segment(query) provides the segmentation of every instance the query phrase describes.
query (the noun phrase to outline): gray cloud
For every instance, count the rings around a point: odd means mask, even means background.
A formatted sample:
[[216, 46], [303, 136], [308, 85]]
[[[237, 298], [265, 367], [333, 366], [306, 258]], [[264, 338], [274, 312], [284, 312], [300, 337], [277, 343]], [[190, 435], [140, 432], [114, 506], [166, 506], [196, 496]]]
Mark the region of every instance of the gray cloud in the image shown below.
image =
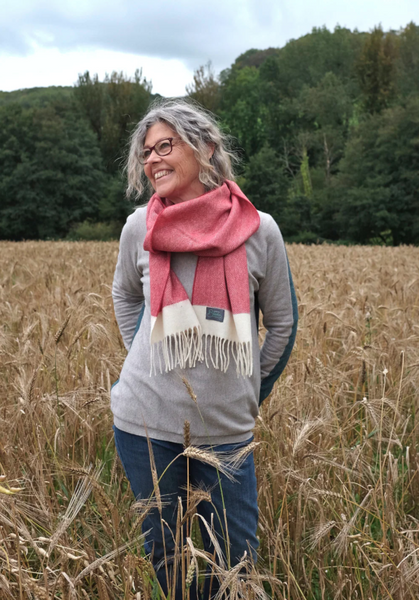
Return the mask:
[[83, 47], [95, 47], [163, 58], [178, 58], [190, 66], [212, 59], [215, 64], [233, 60], [240, 52], [256, 45], [264, 48], [266, 37], [273, 38], [275, 24], [279, 25], [280, 13], [275, 0], [265, 0], [261, 3], [254, 0], [218, 0], [200, 5], [190, 0], [180, 0], [172, 4], [164, 0], [144, 3], [137, 0], [124, 0], [117, 5], [107, 2], [98, 3], [93, 0], [85, 4], [83, 10], [73, 2], [68, 0], [62, 4], [44, 2], [40, 7], [27, 0], [25, 10], [16, 15], [11, 5], [1, 19], [13, 33], [9, 38], [0, 31], [0, 47], [4, 52], [24, 54], [28, 53], [33, 42], [47, 47], [52, 45], [63, 51]]
[[384, 28], [398, 28], [419, 17], [418, 0], [400, 0], [396, 3], [379, 0], [355, 0], [346, 6], [331, 0], [319, 0], [315, 3], [304, 0], [218, 0], [202, 3], [191, 0], [147, 0], [119, 0], [62, 0], [59, 5], [56, 0], [21, 0], [2, 8], [2, 24], [0, 28], [0, 49], [2, 53], [26, 55], [35, 44], [46, 47], [55, 47], [62, 51], [86, 48], [98, 48], [166, 59], [173, 58], [181, 60], [191, 69], [212, 59], [216, 70], [228, 66], [239, 54], [252, 47], [282, 46], [288, 39], [308, 33], [314, 26], [327, 25], [332, 30], [336, 24], [367, 30], [381, 22]]

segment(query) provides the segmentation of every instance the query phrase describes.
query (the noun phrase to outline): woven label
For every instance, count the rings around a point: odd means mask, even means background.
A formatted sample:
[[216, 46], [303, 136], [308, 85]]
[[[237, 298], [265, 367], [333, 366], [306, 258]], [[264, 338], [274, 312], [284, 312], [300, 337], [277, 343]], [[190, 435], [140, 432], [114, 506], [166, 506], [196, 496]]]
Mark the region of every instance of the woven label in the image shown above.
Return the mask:
[[224, 321], [225, 311], [224, 309], [214, 308], [210, 307], [206, 307], [206, 320], [211, 320], [215, 321], [222, 322]]

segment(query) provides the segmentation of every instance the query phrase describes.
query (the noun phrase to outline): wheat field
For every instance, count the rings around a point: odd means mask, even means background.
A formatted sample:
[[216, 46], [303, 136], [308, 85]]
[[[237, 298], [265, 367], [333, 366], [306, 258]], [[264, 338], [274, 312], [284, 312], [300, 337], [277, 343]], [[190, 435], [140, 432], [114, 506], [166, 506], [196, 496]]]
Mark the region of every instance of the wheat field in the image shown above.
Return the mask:
[[[419, 407], [419, 248], [347, 247], [289, 245], [288, 251], [299, 302], [300, 320], [295, 350], [283, 375], [263, 407], [255, 431], [260, 513], [260, 559], [247, 573], [225, 571], [218, 576], [226, 582], [224, 597], [296, 599], [414, 599], [419, 597], [419, 473], [417, 411]], [[110, 386], [118, 376], [125, 353], [112, 310], [111, 285], [118, 249], [117, 243], [83, 242], [0, 242], [0, 599], [71, 599], [84, 598], [145, 600], [158, 597], [151, 565], [141, 551], [141, 523], [146, 507], [135, 505], [114, 449], [109, 398]], [[191, 572], [204, 567], [194, 535], [180, 551], [186, 581]]]

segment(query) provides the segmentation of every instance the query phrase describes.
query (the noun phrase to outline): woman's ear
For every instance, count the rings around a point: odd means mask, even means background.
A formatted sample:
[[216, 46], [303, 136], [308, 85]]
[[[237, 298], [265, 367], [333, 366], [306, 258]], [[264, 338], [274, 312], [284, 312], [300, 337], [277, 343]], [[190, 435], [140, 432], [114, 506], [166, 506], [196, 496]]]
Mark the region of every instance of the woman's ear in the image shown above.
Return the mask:
[[210, 160], [212, 157], [214, 153], [215, 149], [215, 144], [208, 144], [209, 151], [208, 152], [208, 159]]

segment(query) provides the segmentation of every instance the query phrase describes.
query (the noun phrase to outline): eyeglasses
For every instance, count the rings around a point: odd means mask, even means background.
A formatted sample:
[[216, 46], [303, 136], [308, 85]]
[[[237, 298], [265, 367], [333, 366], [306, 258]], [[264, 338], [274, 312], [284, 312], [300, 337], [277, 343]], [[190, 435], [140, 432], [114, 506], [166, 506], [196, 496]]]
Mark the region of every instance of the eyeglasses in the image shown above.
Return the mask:
[[156, 142], [156, 144], [149, 148], [148, 147], [144, 148], [139, 154], [139, 162], [145, 165], [151, 156], [153, 149], [157, 155], [162, 157], [166, 156], [172, 152], [173, 146], [173, 140], [176, 138], [165, 138]]

